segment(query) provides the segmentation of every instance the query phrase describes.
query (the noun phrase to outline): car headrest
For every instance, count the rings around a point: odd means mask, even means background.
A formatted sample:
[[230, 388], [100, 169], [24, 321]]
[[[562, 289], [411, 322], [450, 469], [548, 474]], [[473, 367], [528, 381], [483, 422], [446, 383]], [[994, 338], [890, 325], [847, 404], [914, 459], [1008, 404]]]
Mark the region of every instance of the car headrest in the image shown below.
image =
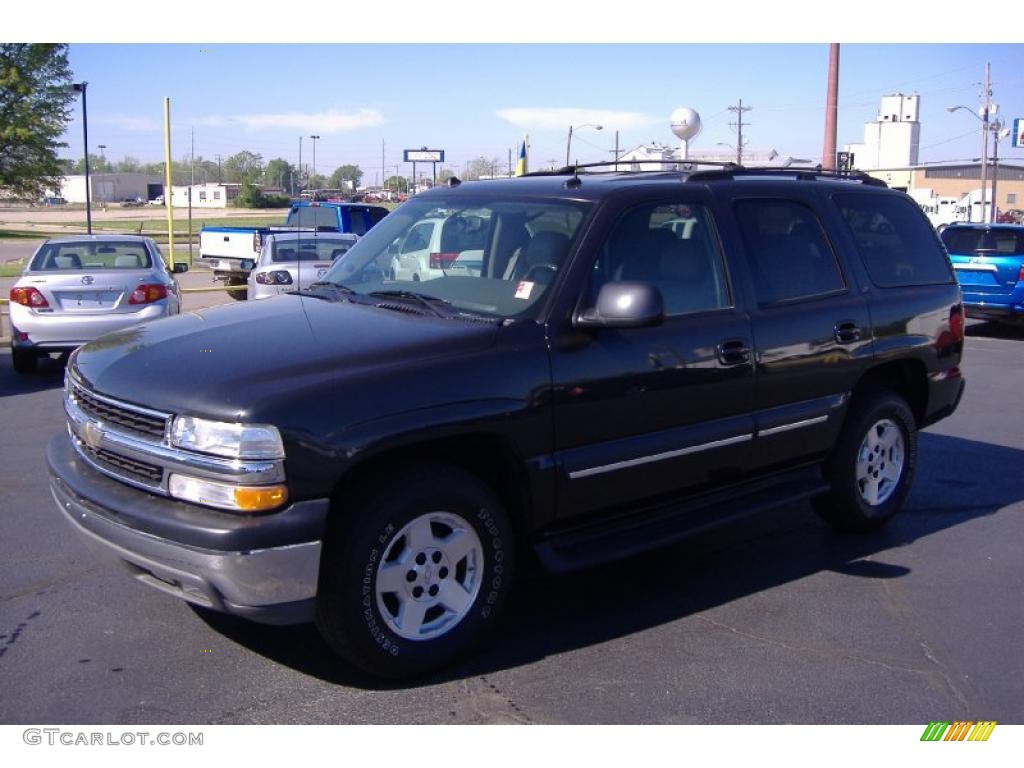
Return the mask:
[[54, 265], [59, 269], [82, 269], [82, 264], [79, 255], [75, 253], [65, 253], [64, 255], [54, 257]]
[[137, 268], [141, 267], [141, 258], [136, 254], [120, 254], [115, 257], [114, 266], [116, 268]]

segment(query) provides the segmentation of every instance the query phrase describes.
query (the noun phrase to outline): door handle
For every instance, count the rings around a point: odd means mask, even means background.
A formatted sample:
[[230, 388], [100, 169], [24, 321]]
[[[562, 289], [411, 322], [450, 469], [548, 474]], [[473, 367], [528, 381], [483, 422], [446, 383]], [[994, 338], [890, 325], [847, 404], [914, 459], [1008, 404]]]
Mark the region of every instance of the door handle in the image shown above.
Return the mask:
[[717, 349], [717, 353], [718, 359], [722, 365], [728, 366], [742, 364], [750, 361], [751, 350], [745, 339], [729, 339], [718, 344]]
[[849, 343], [857, 341], [861, 338], [861, 330], [854, 321], [839, 321], [834, 326], [834, 337], [837, 342], [841, 344]]

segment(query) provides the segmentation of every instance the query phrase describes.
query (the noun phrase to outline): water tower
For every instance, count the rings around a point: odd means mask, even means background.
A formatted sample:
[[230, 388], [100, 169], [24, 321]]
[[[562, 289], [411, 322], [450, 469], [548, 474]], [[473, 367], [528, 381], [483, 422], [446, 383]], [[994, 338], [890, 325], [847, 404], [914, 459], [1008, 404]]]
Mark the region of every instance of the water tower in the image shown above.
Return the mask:
[[700, 116], [694, 109], [682, 107], [676, 109], [671, 113], [670, 120], [671, 131], [680, 139], [680, 160], [688, 160], [688, 142], [698, 135], [702, 127]]

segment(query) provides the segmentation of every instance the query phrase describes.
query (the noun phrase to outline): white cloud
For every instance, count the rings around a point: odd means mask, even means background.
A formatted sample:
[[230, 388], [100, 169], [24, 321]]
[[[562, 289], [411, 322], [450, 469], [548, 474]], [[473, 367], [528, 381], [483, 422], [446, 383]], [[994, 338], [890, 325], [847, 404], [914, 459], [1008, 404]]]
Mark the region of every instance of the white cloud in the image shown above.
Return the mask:
[[215, 127], [237, 125], [249, 131], [259, 131], [281, 129], [288, 129], [329, 134], [341, 133], [381, 125], [386, 121], [382, 113], [376, 109], [363, 108], [352, 111], [331, 110], [318, 113], [303, 113], [297, 112], [248, 114], [229, 116], [213, 115], [196, 119], [194, 124]]
[[660, 122], [667, 122], [667, 117], [653, 117], [644, 113], [576, 108], [555, 108], [515, 107], [498, 110], [496, 114], [499, 118], [525, 129], [550, 129], [567, 130], [570, 125], [581, 125], [587, 123], [600, 125], [607, 129], [619, 130], [636, 128]]

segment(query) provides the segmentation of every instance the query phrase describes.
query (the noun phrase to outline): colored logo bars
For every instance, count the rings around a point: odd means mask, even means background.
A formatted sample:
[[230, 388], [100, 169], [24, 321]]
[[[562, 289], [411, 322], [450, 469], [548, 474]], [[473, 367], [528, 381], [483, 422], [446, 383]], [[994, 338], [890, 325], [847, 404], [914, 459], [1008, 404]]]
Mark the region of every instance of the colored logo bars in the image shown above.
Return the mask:
[[996, 725], [996, 721], [956, 721], [952, 723], [948, 722], [930, 722], [921, 737], [920, 741], [987, 741]]

